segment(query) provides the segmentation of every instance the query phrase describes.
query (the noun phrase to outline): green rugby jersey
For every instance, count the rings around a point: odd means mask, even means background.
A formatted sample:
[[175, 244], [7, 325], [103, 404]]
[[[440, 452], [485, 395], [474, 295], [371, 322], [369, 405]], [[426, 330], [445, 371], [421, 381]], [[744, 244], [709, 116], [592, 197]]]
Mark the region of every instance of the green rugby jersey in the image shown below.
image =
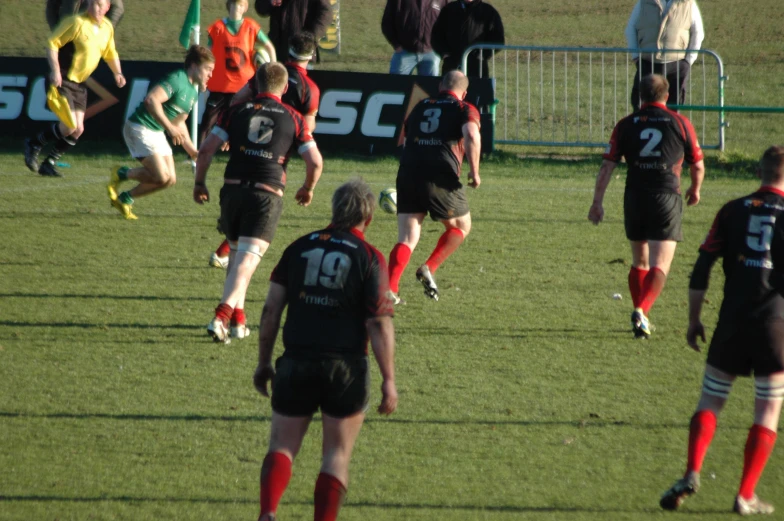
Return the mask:
[[[182, 113], [189, 113], [198, 98], [198, 87], [191, 83], [184, 68], [171, 73], [150, 88], [161, 86], [170, 98], [162, 104], [165, 115], [170, 121]], [[140, 124], [154, 131], [163, 131], [164, 129], [149, 112], [142, 101], [128, 121]]]

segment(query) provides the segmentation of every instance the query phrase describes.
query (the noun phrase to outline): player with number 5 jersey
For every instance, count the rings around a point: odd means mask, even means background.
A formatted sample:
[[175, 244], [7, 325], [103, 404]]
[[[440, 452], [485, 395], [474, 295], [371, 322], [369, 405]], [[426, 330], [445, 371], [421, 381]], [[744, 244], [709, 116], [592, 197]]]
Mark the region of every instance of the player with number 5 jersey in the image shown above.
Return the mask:
[[688, 206], [698, 205], [704, 173], [703, 155], [691, 122], [685, 117], [666, 108], [669, 85], [666, 78], [660, 75], [649, 75], [641, 80], [642, 108], [619, 121], [614, 129], [596, 181], [593, 201], [587, 218], [597, 226], [604, 218], [603, 200], [613, 172], [623, 157], [627, 162], [627, 172], [624, 196], [624, 222], [626, 235], [631, 244], [633, 262], [627, 278], [634, 308], [631, 317], [631, 325], [634, 338], [649, 338], [651, 333], [648, 313], [664, 287], [677, 244], [682, 239], [681, 222], [683, 211], [680, 183], [684, 162], [689, 166], [691, 184], [684, 195]]

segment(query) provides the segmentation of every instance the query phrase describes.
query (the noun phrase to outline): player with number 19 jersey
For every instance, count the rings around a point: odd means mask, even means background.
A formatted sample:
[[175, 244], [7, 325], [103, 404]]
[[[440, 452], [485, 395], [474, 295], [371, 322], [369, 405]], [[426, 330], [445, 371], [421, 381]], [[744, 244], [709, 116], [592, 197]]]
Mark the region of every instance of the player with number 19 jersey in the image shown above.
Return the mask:
[[604, 159], [617, 163], [625, 156], [627, 168], [626, 188], [641, 189], [648, 192], [667, 193], [680, 193], [680, 179], [684, 162], [693, 165], [704, 158], [691, 122], [685, 117], [666, 108], [665, 103], [653, 102], [644, 104], [640, 110], [620, 120], [614, 128]]
[[367, 356], [368, 340], [365, 323], [368, 318], [393, 315], [392, 303], [386, 295], [389, 289], [386, 263], [383, 254], [364, 240], [363, 234], [355, 229], [349, 232], [326, 228], [301, 237], [287, 248], [272, 273], [270, 280], [287, 287], [288, 303], [288, 314], [283, 330], [283, 340], [287, 356], [297, 356], [355, 358]]

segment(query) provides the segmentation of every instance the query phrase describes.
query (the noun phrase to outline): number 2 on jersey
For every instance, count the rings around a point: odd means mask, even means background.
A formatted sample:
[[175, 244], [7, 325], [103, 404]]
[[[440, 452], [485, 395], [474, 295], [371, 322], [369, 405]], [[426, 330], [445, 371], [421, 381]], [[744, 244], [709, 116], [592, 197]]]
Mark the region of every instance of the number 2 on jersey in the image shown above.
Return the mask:
[[316, 286], [320, 284], [329, 289], [338, 289], [342, 288], [348, 276], [352, 263], [350, 257], [344, 253], [337, 251], [333, 251], [326, 254], [324, 248], [316, 248], [302, 253], [300, 256], [307, 259], [307, 263], [304, 280], [304, 285], [309, 286]]

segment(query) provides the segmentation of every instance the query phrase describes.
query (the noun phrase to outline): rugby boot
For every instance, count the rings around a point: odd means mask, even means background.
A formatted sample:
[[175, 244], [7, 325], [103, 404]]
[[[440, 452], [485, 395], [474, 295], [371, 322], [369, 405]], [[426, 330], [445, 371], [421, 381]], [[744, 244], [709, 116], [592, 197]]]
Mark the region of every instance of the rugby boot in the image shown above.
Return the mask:
[[416, 272], [416, 278], [423, 286], [425, 295], [438, 302], [439, 298], [438, 289], [434, 279], [427, 265], [421, 265]]
[[35, 173], [38, 173], [40, 166], [38, 157], [42, 149], [40, 145], [36, 144], [33, 140], [28, 138], [24, 143], [24, 148], [25, 164], [29, 170]]
[[660, 507], [666, 510], [676, 510], [684, 501], [687, 497], [697, 493], [700, 487], [700, 480], [699, 473], [695, 472], [690, 472], [684, 477], [675, 482], [672, 487], [663, 494], [660, 500]]
[[631, 315], [631, 325], [633, 334], [635, 339], [648, 339], [651, 335], [651, 329], [648, 318], [644, 314], [642, 308], [636, 308]]
[[214, 342], [219, 343], [229, 344], [231, 341], [229, 327], [220, 319], [216, 317], [207, 325], [207, 332], [212, 338]]
[[46, 159], [39, 167], [38, 172], [41, 176], [50, 177], [57, 177], [61, 178], [64, 177], [62, 173], [58, 171], [53, 162]]
[[210, 257], [209, 264], [210, 266], [221, 269], [227, 269], [229, 262], [229, 256], [221, 257], [216, 254], [218, 253], [213, 252]]
[[388, 290], [386, 295], [392, 302], [394, 306], [402, 305], [406, 305], [406, 301], [400, 297], [399, 296], [399, 295], [394, 292], [390, 290]]
[[761, 514], [772, 514], [775, 510], [772, 504], [767, 503], [759, 499], [759, 497], [755, 494], [750, 500], [746, 500], [739, 495], [736, 498], [734, 505], [733, 511], [742, 516]]
[[132, 211], [132, 205], [122, 203], [119, 199], [115, 198], [116, 199], [111, 200], [111, 205], [119, 211], [123, 216], [127, 220], [137, 220], [138, 218]]
[[230, 338], [243, 339], [251, 335], [250, 329], [244, 324], [236, 324], [230, 326]]
[[116, 200], [118, 196], [117, 190], [121, 182], [118, 172], [122, 167], [113, 167], [110, 172], [109, 181], [107, 185], [107, 190], [110, 200]]

